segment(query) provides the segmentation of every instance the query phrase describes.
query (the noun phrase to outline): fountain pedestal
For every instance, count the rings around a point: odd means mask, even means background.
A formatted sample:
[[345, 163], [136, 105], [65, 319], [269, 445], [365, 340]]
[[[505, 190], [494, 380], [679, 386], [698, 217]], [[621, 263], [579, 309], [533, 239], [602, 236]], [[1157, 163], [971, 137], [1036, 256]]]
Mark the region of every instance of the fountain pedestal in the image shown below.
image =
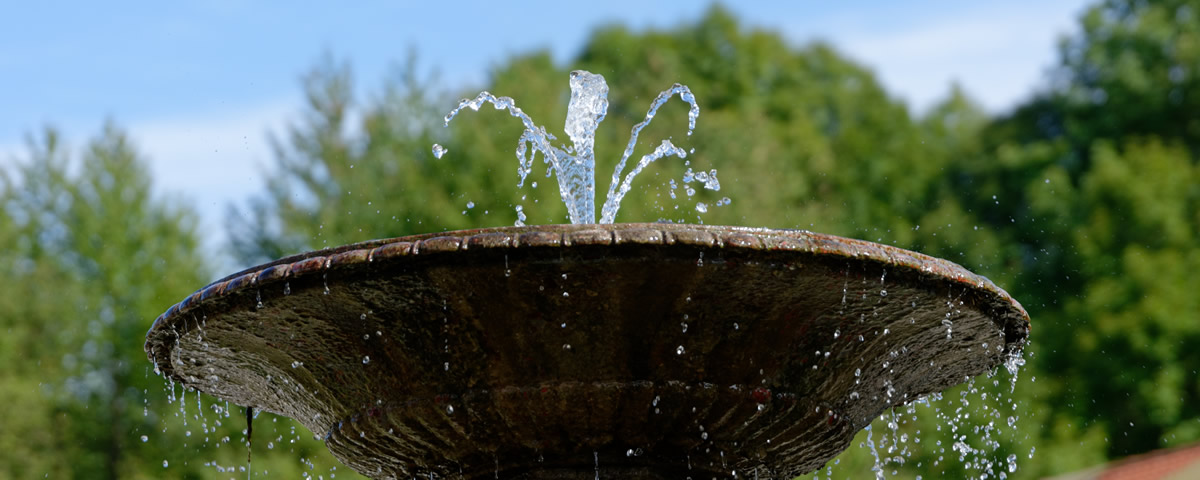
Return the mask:
[[441, 233], [368, 242], [286, 258], [214, 282], [161, 315], [147, 334], [146, 352], [165, 376], [225, 400], [293, 417], [324, 439], [334, 455], [356, 471], [380, 479], [430, 475], [543, 479], [602, 478], [705, 478], [733, 474], [790, 477], [815, 470], [846, 448], [855, 434], [886, 409], [944, 389], [996, 367], [1019, 354], [1029, 332], [1029, 317], [1017, 302], [990, 282], [952, 263], [892, 247], [809, 232], [667, 224], [514, 227]]

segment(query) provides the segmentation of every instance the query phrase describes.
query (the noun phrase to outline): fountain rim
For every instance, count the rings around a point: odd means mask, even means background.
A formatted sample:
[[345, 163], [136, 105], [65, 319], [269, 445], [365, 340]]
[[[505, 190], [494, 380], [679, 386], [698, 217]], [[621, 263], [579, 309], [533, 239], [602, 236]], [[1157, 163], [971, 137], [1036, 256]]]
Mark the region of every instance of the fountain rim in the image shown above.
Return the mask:
[[1015, 313], [1024, 329], [1008, 340], [1009, 351], [1018, 352], [1022, 350], [1031, 330], [1029, 315], [1022, 305], [1004, 290], [985, 277], [971, 272], [955, 262], [884, 244], [798, 229], [776, 229], [756, 227], [660, 223], [625, 223], [621, 224], [562, 224], [495, 227], [436, 232], [366, 241], [296, 254], [248, 268], [223, 277], [195, 291], [157, 317], [147, 332], [145, 351], [150, 355], [156, 330], [169, 328], [171, 321], [211, 299], [242, 290], [339, 269], [369, 264], [378, 259], [411, 256], [415, 257], [484, 250], [638, 246], [707, 248], [738, 252], [783, 252], [829, 259], [853, 259], [908, 270], [978, 291], [1005, 305], [1011, 314]]

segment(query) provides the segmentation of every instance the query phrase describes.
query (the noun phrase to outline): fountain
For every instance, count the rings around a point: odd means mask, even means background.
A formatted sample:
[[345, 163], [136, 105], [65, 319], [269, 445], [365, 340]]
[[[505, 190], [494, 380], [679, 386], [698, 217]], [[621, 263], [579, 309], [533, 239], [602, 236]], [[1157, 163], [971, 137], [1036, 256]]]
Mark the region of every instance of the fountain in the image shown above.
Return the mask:
[[[678, 224], [612, 224], [619, 203], [636, 173], [658, 158], [688, 154], [666, 140], [621, 179], [639, 131], [675, 93], [691, 105], [689, 126], [700, 112], [690, 91], [678, 84], [658, 97], [632, 137], [614, 173], [599, 225], [595, 224], [592, 134], [607, 111], [607, 88], [601, 76], [575, 71], [566, 130], [574, 146], [561, 148], [508, 98], [482, 93], [446, 116], [489, 102], [521, 119], [526, 128], [517, 147], [522, 183], [539, 151], [558, 179], [573, 225], [524, 226], [521, 206], [516, 226], [428, 234], [365, 242], [288, 257], [233, 274], [206, 286], [161, 314], [148, 332], [145, 350], [159, 373], [186, 386], [238, 404], [294, 418], [323, 439], [333, 454], [353, 470], [374, 478], [536, 478], [541, 479], [791, 477], [815, 470], [849, 446], [852, 437], [887, 409], [945, 389], [1004, 364], [1014, 369], [1029, 332], [1029, 318], [1019, 303], [989, 281], [950, 262], [893, 247], [805, 231]], [[719, 189], [715, 175], [689, 172], [689, 178]], [[441, 159], [448, 150], [435, 144], [434, 155]]]

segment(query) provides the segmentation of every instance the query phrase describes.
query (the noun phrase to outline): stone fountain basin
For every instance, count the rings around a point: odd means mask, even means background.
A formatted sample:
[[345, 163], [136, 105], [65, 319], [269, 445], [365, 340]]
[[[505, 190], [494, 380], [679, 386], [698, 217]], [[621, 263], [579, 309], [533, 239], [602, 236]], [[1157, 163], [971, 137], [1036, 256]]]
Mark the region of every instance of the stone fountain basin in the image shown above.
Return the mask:
[[367, 242], [293, 256], [237, 273], [206, 286], [161, 315], [148, 332], [145, 351], [161, 373], [179, 383], [231, 402], [292, 417], [323, 438], [334, 455], [351, 468], [375, 479], [438, 476], [532, 478], [671, 478], [743, 475], [791, 477], [818, 469], [848, 446], [853, 436], [886, 409], [950, 387], [992, 369], [1021, 353], [1031, 325], [1021, 305], [993, 283], [951, 262], [884, 245], [803, 231], [667, 224], [514, 226], [439, 233]]

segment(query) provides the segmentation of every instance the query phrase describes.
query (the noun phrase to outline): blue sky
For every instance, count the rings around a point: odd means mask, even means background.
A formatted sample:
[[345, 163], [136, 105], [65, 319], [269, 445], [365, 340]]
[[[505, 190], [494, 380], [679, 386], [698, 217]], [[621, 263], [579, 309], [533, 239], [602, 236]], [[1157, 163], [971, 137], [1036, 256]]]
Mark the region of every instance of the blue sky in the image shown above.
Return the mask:
[[[266, 133], [280, 130], [301, 107], [299, 77], [326, 51], [352, 63], [363, 94], [380, 86], [390, 69], [414, 48], [424, 67], [437, 70], [447, 85], [486, 88], [487, 70], [512, 55], [536, 49], [549, 49], [560, 64], [568, 63], [596, 26], [617, 21], [635, 30], [670, 27], [697, 19], [708, 8], [708, 2], [610, 0], [592, 3], [539, 1], [523, 2], [262, 2], [216, 0], [189, 2], [17, 2], [7, 6], [0, 22], [0, 162], [24, 154], [23, 137], [47, 124], [59, 127], [76, 146], [97, 132], [109, 117], [129, 131], [150, 162], [158, 190], [189, 200], [201, 212], [211, 247], [219, 248], [225, 205], [240, 202], [261, 187], [270, 158]], [[1055, 62], [1057, 38], [1070, 32], [1086, 4], [1082, 0], [982, 2], [920, 0], [908, 2], [725, 2], [744, 24], [775, 30], [797, 45], [820, 38], [875, 71], [889, 91], [919, 113], [945, 94], [956, 81], [991, 112], [1005, 111], [1046, 83], [1045, 71]]]

